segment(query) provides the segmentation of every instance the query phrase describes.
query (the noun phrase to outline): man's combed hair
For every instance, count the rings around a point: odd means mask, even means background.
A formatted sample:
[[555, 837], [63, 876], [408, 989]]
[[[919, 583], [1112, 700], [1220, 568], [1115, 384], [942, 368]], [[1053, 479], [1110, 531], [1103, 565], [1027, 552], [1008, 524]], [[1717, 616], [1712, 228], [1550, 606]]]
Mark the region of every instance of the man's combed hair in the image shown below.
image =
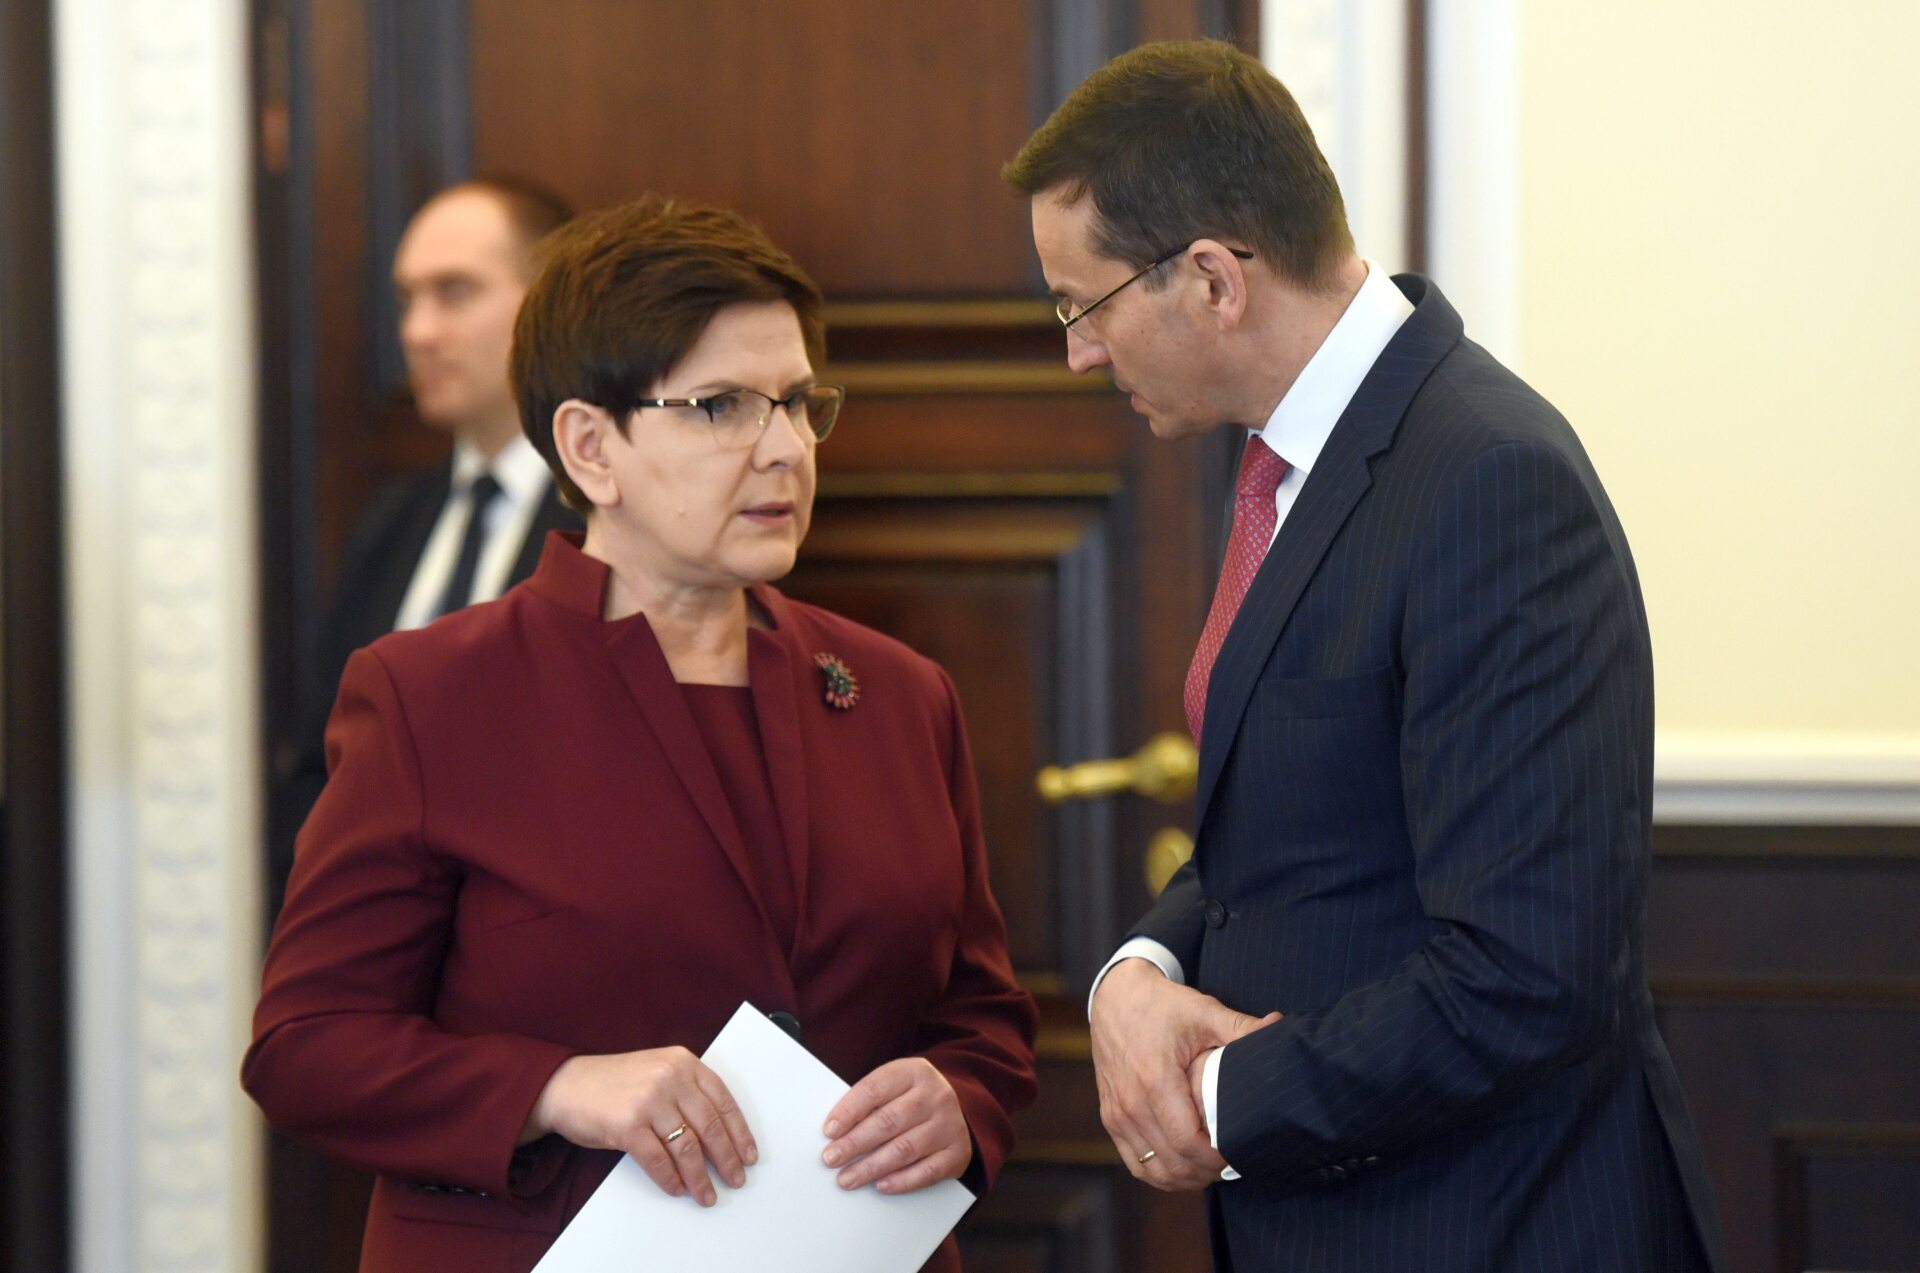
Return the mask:
[[624, 435], [639, 399], [687, 355], [720, 308], [738, 302], [783, 301], [794, 307], [809, 360], [818, 368], [825, 359], [822, 295], [800, 266], [753, 225], [732, 212], [650, 196], [569, 222], [540, 242], [535, 253], [536, 273], [516, 319], [510, 371], [525, 433], [552, 469], [560, 495], [575, 509], [587, 513], [592, 507], [564, 470], [554, 442], [552, 424], [559, 405], [572, 398], [606, 409]]
[[1003, 178], [1028, 196], [1056, 190], [1070, 203], [1091, 195], [1096, 215], [1094, 248], [1104, 255], [1139, 267], [1197, 238], [1210, 237], [1251, 249], [1284, 277], [1306, 288], [1326, 287], [1352, 242], [1338, 185], [1292, 95], [1257, 60], [1221, 41], [1149, 43], [1114, 59], [1081, 83], [1003, 169]]
[[470, 192], [485, 194], [498, 202], [508, 218], [523, 265], [523, 275], [530, 276], [531, 271], [526, 264], [539, 241], [575, 215], [572, 206], [554, 190], [531, 179], [514, 174], [496, 173], [471, 177], [432, 196], [435, 201], [451, 194]]
[[492, 193], [502, 201], [516, 230], [529, 250], [542, 238], [576, 215], [571, 205], [555, 191], [533, 180], [513, 174], [484, 174], [470, 179], [465, 185]]

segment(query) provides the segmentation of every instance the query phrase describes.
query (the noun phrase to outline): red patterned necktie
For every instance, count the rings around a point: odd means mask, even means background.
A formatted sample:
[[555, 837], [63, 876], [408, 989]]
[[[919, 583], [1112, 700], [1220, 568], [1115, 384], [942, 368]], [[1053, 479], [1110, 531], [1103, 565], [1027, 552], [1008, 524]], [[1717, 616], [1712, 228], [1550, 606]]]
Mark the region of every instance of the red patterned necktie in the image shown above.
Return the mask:
[[1197, 746], [1200, 742], [1211, 671], [1238, 610], [1264, 558], [1274, 534], [1277, 518], [1275, 493], [1290, 466], [1258, 436], [1248, 438], [1237, 479], [1233, 524], [1214, 598], [1186, 680], [1184, 702], [1191, 733]]

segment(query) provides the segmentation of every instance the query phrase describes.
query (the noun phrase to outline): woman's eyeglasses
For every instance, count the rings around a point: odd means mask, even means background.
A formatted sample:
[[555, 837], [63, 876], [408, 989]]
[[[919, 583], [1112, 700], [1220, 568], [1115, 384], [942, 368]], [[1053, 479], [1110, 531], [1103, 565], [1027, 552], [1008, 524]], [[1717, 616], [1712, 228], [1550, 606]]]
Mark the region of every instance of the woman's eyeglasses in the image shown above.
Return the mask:
[[816, 384], [778, 399], [752, 389], [736, 389], [701, 398], [660, 398], [635, 400], [635, 407], [694, 408], [704, 412], [714, 437], [723, 447], [743, 449], [755, 445], [764, 432], [776, 408], [785, 409], [791, 422], [809, 432], [816, 441], [825, 439], [833, 427], [845, 397], [844, 387]]

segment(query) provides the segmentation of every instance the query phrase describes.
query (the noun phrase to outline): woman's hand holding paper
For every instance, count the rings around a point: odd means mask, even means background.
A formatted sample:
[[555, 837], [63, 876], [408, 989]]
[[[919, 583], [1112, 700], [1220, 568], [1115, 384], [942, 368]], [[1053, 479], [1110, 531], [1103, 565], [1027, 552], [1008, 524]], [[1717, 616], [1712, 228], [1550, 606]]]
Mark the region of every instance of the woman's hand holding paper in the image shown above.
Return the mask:
[[955, 1092], [942, 1074], [925, 1058], [907, 1057], [881, 1065], [852, 1087], [830, 1113], [823, 1130], [832, 1139], [821, 1155], [825, 1165], [841, 1169], [837, 1182], [845, 1189], [857, 1189], [874, 1182], [881, 1193], [909, 1193], [961, 1175], [972, 1160], [972, 1140]]
[[673, 1197], [689, 1192], [703, 1206], [712, 1206], [717, 1198], [705, 1165], [709, 1159], [722, 1178], [736, 1189], [745, 1183], [745, 1167], [757, 1161], [757, 1148], [738, 1106], [719, 1077], [686, 1048], [669, 1047], [620, 1054], [572, 1057], [558, 1068], [536, 1101], [522, 1136], [523, 1143], [551, 1131], [586, 1148], [618, 1149], [630, 1154], [656, 1184]]

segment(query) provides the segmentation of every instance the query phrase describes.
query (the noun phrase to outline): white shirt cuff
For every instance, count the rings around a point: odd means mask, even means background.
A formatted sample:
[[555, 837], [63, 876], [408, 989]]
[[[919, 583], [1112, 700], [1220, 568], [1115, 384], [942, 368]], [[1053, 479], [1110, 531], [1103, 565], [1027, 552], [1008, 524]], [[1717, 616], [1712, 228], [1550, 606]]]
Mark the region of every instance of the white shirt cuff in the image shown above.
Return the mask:
[[[1221, 1147], [1218, 1126], [1218, 1089], [1221, 1060], [1224, 1048], [1215, 1047], [1207, 1053], [1203, 1063], [1202, 1086], [1202, 1104], [1210, 1143], [1217, 1153]], [[1221, 1181], [1240, 1180], [1240, 1174], [1229, 1165], [1225, 1167], [1220, 1176]]]
[[1125, 941], [1094, 978], [1087, 1000], [1087, 1012], [1090, 1020], [1094, 996], [1107, 973], [1121, 961], [1131, 958], [1142, 958], [1158, 967], [1167, 978], [1177, 984], [1184, 985], [1184, 974], [1179, 960], [1162, 944], [1150, 938], [1135, 937]]

